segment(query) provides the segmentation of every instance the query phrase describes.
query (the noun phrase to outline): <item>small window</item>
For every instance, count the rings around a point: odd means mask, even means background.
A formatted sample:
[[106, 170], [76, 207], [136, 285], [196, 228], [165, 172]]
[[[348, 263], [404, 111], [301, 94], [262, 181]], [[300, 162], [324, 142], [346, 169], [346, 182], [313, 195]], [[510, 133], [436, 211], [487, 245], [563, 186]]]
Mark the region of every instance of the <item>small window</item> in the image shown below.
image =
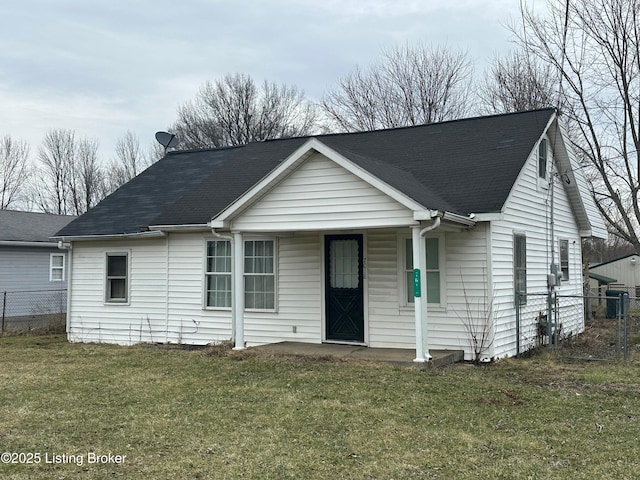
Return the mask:
[[275, 242], [271, 240], [244, 241], [245, 252], [244, 259], [245, 308], [249, 309], [264, 310], [275, 310]]
[[525, 305], [526, 303], [527, 284], [526, 273], [526, 236], [521, 234], [514, 234], [514, 287], [516, 294], [516, 303], [519, 299], [519, 305]]
[[112, 303], [124, 303], [128, 302], [128, 253], [107, 253], [106, 297], [106, 301]]
[[[426, 296], [428, 304], [437, 304], [441, 303], [441, 278], [440, 237], [425, 238], [426, 246], [426, 270], [425, 270], [427, 286]], [[414, 304], [413, 285], [413, 267], [412, 238], [405, 239], [404, 266], [404, 285], [405, 297], [407, 304]]]
[[206, 286], [206, 297], [205, 304], [208, 307], [223, 308], [230, 308], [232, 304], [232, 284], [231, 267], [232, 263], [231, 252], [231, 242], [225, 240], [207, 241], [207, 252], [205, 278]]
[[559, 242], [560, 262], [561, 274], [561, 278], [564, 282], [569, 280], [569, 244], [568, 240], [560, 240]]
[[538, 174], [540, 179], [546, 179], [547, 173], [547, 139], [542, 139], [539, 144], [538, 153]]
[[55, 282], [59, 282], [64, 281], [65, 277], [65, 254], [50, 254], [50, 281]]

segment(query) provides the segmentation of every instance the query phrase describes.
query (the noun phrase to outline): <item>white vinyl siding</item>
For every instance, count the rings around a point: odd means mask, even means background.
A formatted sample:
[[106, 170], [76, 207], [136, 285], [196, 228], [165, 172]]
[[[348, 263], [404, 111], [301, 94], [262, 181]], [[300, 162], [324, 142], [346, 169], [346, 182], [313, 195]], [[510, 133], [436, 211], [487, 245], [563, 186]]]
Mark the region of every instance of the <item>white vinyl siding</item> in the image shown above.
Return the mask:
[[236, 218], [232, 221], [233, 228], [247, 232], [292, 231], [346, 229], [407, 225], [413, 221], [413, 212], [345, 169], [320, 154], [316, 155], [308, 160]]
[[[475, 306], [489, 298], [487, 282], [487, 249], [485, 225], [480, 223], [472, 231], [439, 233], [441, 254], [442, 296], [440, 305], [429, 304], [427, 317], [429, 349], [450, 349], [465, 350], [467, 358], [471, 358], [469, 339], [461, 318], [467, 310], [465, 291], [469, 302]], [[406, 303], [405, 278], [405, 242], [410, 236], [410, 229], [382, 229], [369, 231], [367, 237], [368, 276], [366, 280], [368, 287], [368, 346], [379, 348], [415, 348], [415, 327], [414, 306]]]
[[284, 341], [318, 343], [322, 341], [322, 270], [322, 249], [321, 234], [317, 232], [298, 233], [280, 238], [275, 242], [276, 258], [277, 312], [246, 311], [245, 316], [245, 339], [248, 346]]
[[[102, 242], [75, 242], [70, 252], [73, 257], [72, 265], [73, 271], [70, 276], [72, 296], [69, 317], [69, 340], [74, 341], [127, 344], [142, 342], [165, 342], [167, 337], [166, 313], [167, 299], [166, 276], [166, 240], [155, 240], [120, 241]], [[107, 253], [124, 253], [127, 252], [129, 285], [127, 289], [128, 297], [128, 304], [106, 302]], [[202, 255], [198, 259], [202, 270]], [[200, 275], [195, 280], [201, 285]], [[200, 288], [196, 290], [200, 299]]]
[[[580, 233], [570, 205], [567, 190], [570, 186], [556, 178], [552, 183], [554, 199], [554, 238], [551, 239], [549, 190], [541, 190], [538, 183], [539, 177], [538, 148], [536, 147], [521, 172], [504, 206], [501, 219], [491, 222], [491, 266], [494, 290], [494, 309], [496, 317], [495, 339], [492, 348], [494, 357], [516, 355], [515, 321], [516, 317], [516, 306], [514, 300], [514, 234], [526, 233], [527, 303], [521, 307], [520, 342], [522, 352], [535, 341], [535, 325], [540, 311], [546, 311], [547, 276], [550, 272], [550, 264], [554, 262], [552, 251], [557, 249], [559, 239], [569, 239], [569, 245], [580, 244]], [[582, 294], [582, 276], [579, 271], [582, 262], [580, 248], [569, 248], [571, 273], [568, 280], [555, 289], [561, 295], [576, 295], [575, 299], [564, 299], [559, 321], [563, 324], [563, 333], [580, 333], [584, 327], [582, 300], [578, 296]], [[550, 172], [554, 161], [553, 151], [549, 148], [547, 161]]]

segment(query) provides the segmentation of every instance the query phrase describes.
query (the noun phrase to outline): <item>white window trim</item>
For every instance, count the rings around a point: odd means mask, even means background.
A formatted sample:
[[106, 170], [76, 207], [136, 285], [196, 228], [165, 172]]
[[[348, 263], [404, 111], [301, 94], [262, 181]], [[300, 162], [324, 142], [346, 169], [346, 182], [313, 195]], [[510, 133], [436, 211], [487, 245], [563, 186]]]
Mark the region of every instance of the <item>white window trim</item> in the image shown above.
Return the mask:
[[[50, 258], [49, 281], [52, 282], [64, 282], [66, 278], [66, 255], [63, 253], [50, 253]], [[53, 261], [54, 257], [62, 257], [62, 267], [54, 266]], [[62, 270], [62, 277], [59, 279], [53, 278], [53, 270]]]
[[207, 270], [208, 242], [215, 241], [229, 241], [231, 248], [231, 262], [232, 262], [230, 275], [232, 280], [231, 288], [232, 296], [232, 306], [233, 304], [233, 265], [234, 247], [232, 241], [224, 239], [211, 237], [204, 238], [203, 257], [202, 291], [202, 309], [209, 311], [231, 311], [233, 307], [227, 307], [207, 306], [207, 281], [208, 275]]
[[[106, 251], [104, 255], [104, 269], [103, 273], [104, 283], [104, 303], [107, 305], [122, 305], [126, 306], [131, 304], [131, 250], [127, 249], [128, 250], [122, 250]], [[127, 259], [126, 289], [126, 297], [125, 301], [112, 300], [107, 297], [109, 289], [108, 286], [108, 256], [120, 256], [125, 255]]]
[[[250, 241], [272, 241], [274, 248], [274, 309], [257, 309], [245, 307], [245, 312], [258, 313], [278, 313], [278, 257], [278, 244], [277, 237], [265, 236], [249, 236], [243, 238], [243, 243]], [[226, 241], [210, 237], [204, 238], [202, 254], [203, 258], [202, 275], [202, 309], [209, 311], [232, 311], [232, 307], [223, 307], [207, 306], [207, 242], [212, 241]], [[232, 252], [232, 299], [233, 297], [234, 286], [233, 277], [237, 272], [233, 272], [233, 260], [235, 253], [233, 250], [233, 242], [231, 242]], [[244, 260], [245, 256], [243, 252], [243, 271], [239, 273], [242, 275], [244, 281], [245, 274], [244, 269]]]
[[[397, 248], [398, 256], [398, 300], [400, 309], [414, 311], [414, 304], [407, 301], [408, 288], [413, 288], [407, 285], [405, 270], [405, 250], [406, 240], [411, 240], [413, 236], [409, 233], [398, 235], [398, 244]], [[439, 238], [439, 258], [440, 286], [440, 303], [428, 303], [428, 309], [445, 310], [447, 303], [446, 278], [446, 237], [445, 233], [428, 234], [423, 240], [427, 238]]]
[[274, 288], [274, 309], [266, 309], [246, 308], [246, 287], [245, 290], [245, 312], [272, 313], [278, 313], [278, 258], [278, 249], [279, 247], [277, 237], [263, 236], [248, 236], [243, 238], [243, 251], [245, 252], [243, 255], [243, 272], [242, 270], [243, 282], [245, 277], [244, 266], [246, 255], [246, 242], [255, 241], [273, 241], [273, 266]]

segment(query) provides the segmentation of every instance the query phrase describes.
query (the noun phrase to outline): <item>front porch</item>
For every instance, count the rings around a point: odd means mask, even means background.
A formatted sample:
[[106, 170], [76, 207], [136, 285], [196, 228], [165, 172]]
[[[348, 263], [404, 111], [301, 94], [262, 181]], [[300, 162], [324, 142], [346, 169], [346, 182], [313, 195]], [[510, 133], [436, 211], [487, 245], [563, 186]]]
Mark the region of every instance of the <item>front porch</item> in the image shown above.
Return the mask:
[[415, 350], [409, 349], [385, 348], [375, 348], [360, 346], [327, 343], [317, 344], [285, 341], [250, 348], [276, 355], [315, 356], [329, 356], [344, 359], [350, 359], [392, 364], [402, 366], [420, 366], [429, 365], [440, 367], [464, 361], [464, 350], [429, 350], [433, 360], [427, 363], [412, 361], [416, 358]]

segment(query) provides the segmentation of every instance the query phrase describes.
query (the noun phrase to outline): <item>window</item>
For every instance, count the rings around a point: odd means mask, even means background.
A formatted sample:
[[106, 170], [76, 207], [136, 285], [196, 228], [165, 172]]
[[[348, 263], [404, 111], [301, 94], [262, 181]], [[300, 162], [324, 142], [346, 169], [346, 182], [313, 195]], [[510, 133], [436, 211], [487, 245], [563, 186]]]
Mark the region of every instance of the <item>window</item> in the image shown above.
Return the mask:
[[128, 302], [128, 253], [107, 253], [106, 297], [106, 301], [110, 303], [124, 303]]
[[565, 281], [569, 280], [569, 240], [560, 240], [559, 243], [560, 260], [561, 276], [561, 280]]
[[232, 281], [231, 270], [232, 266], [231, 249], [231, 245], [230, 241], [222, 240], [207, 241], [207, 246], [206, 269], [205, 274], [206, 292], [205, 303], [206, 307], [225, 308], [230, 308], [232, 304]]
[[359, 244], [357, 239], [348, 239], [346, 240], [332, 240], [330, 243], [330, 258], [331, 262], [330, 269], [330, 284], [332, 288], [338, 288], [355, 289], [359, 288]]
[[538, 151], [538, 174], [540, 179], [546, 179], [547, 171], [547, 139], [542, 139], [539, 144]]
[[245, 251], [244, 264], [245, 305], [246, 309], [275, 310], [275, 245], [273, 240], [254, 240], [244, 242]]
[[514, 286], [516, 294], [516, 301], [519, 301], [519, 305], [525, 305], [526, 303], [527, 284], [526, 279], [526, 236], [522, 234], [514, 234]]
[[[426, 267], [425, 272], [426, 276], [427, 288], [426, 294], [427, 298], [427, 303], [434, 304], [441, 304], [441, 260], [440, 255], [441, 241], [441, 237], [430, 237], [425, 239], [426, 245]], [[404, 244], [404, 287], [406, 304], [414, 304], [413, 285], [413, 264], [412, 239], [406, 238]]]
[[65, 277], [65, 254], [50, 254], [50, 281], [64, 281]]

